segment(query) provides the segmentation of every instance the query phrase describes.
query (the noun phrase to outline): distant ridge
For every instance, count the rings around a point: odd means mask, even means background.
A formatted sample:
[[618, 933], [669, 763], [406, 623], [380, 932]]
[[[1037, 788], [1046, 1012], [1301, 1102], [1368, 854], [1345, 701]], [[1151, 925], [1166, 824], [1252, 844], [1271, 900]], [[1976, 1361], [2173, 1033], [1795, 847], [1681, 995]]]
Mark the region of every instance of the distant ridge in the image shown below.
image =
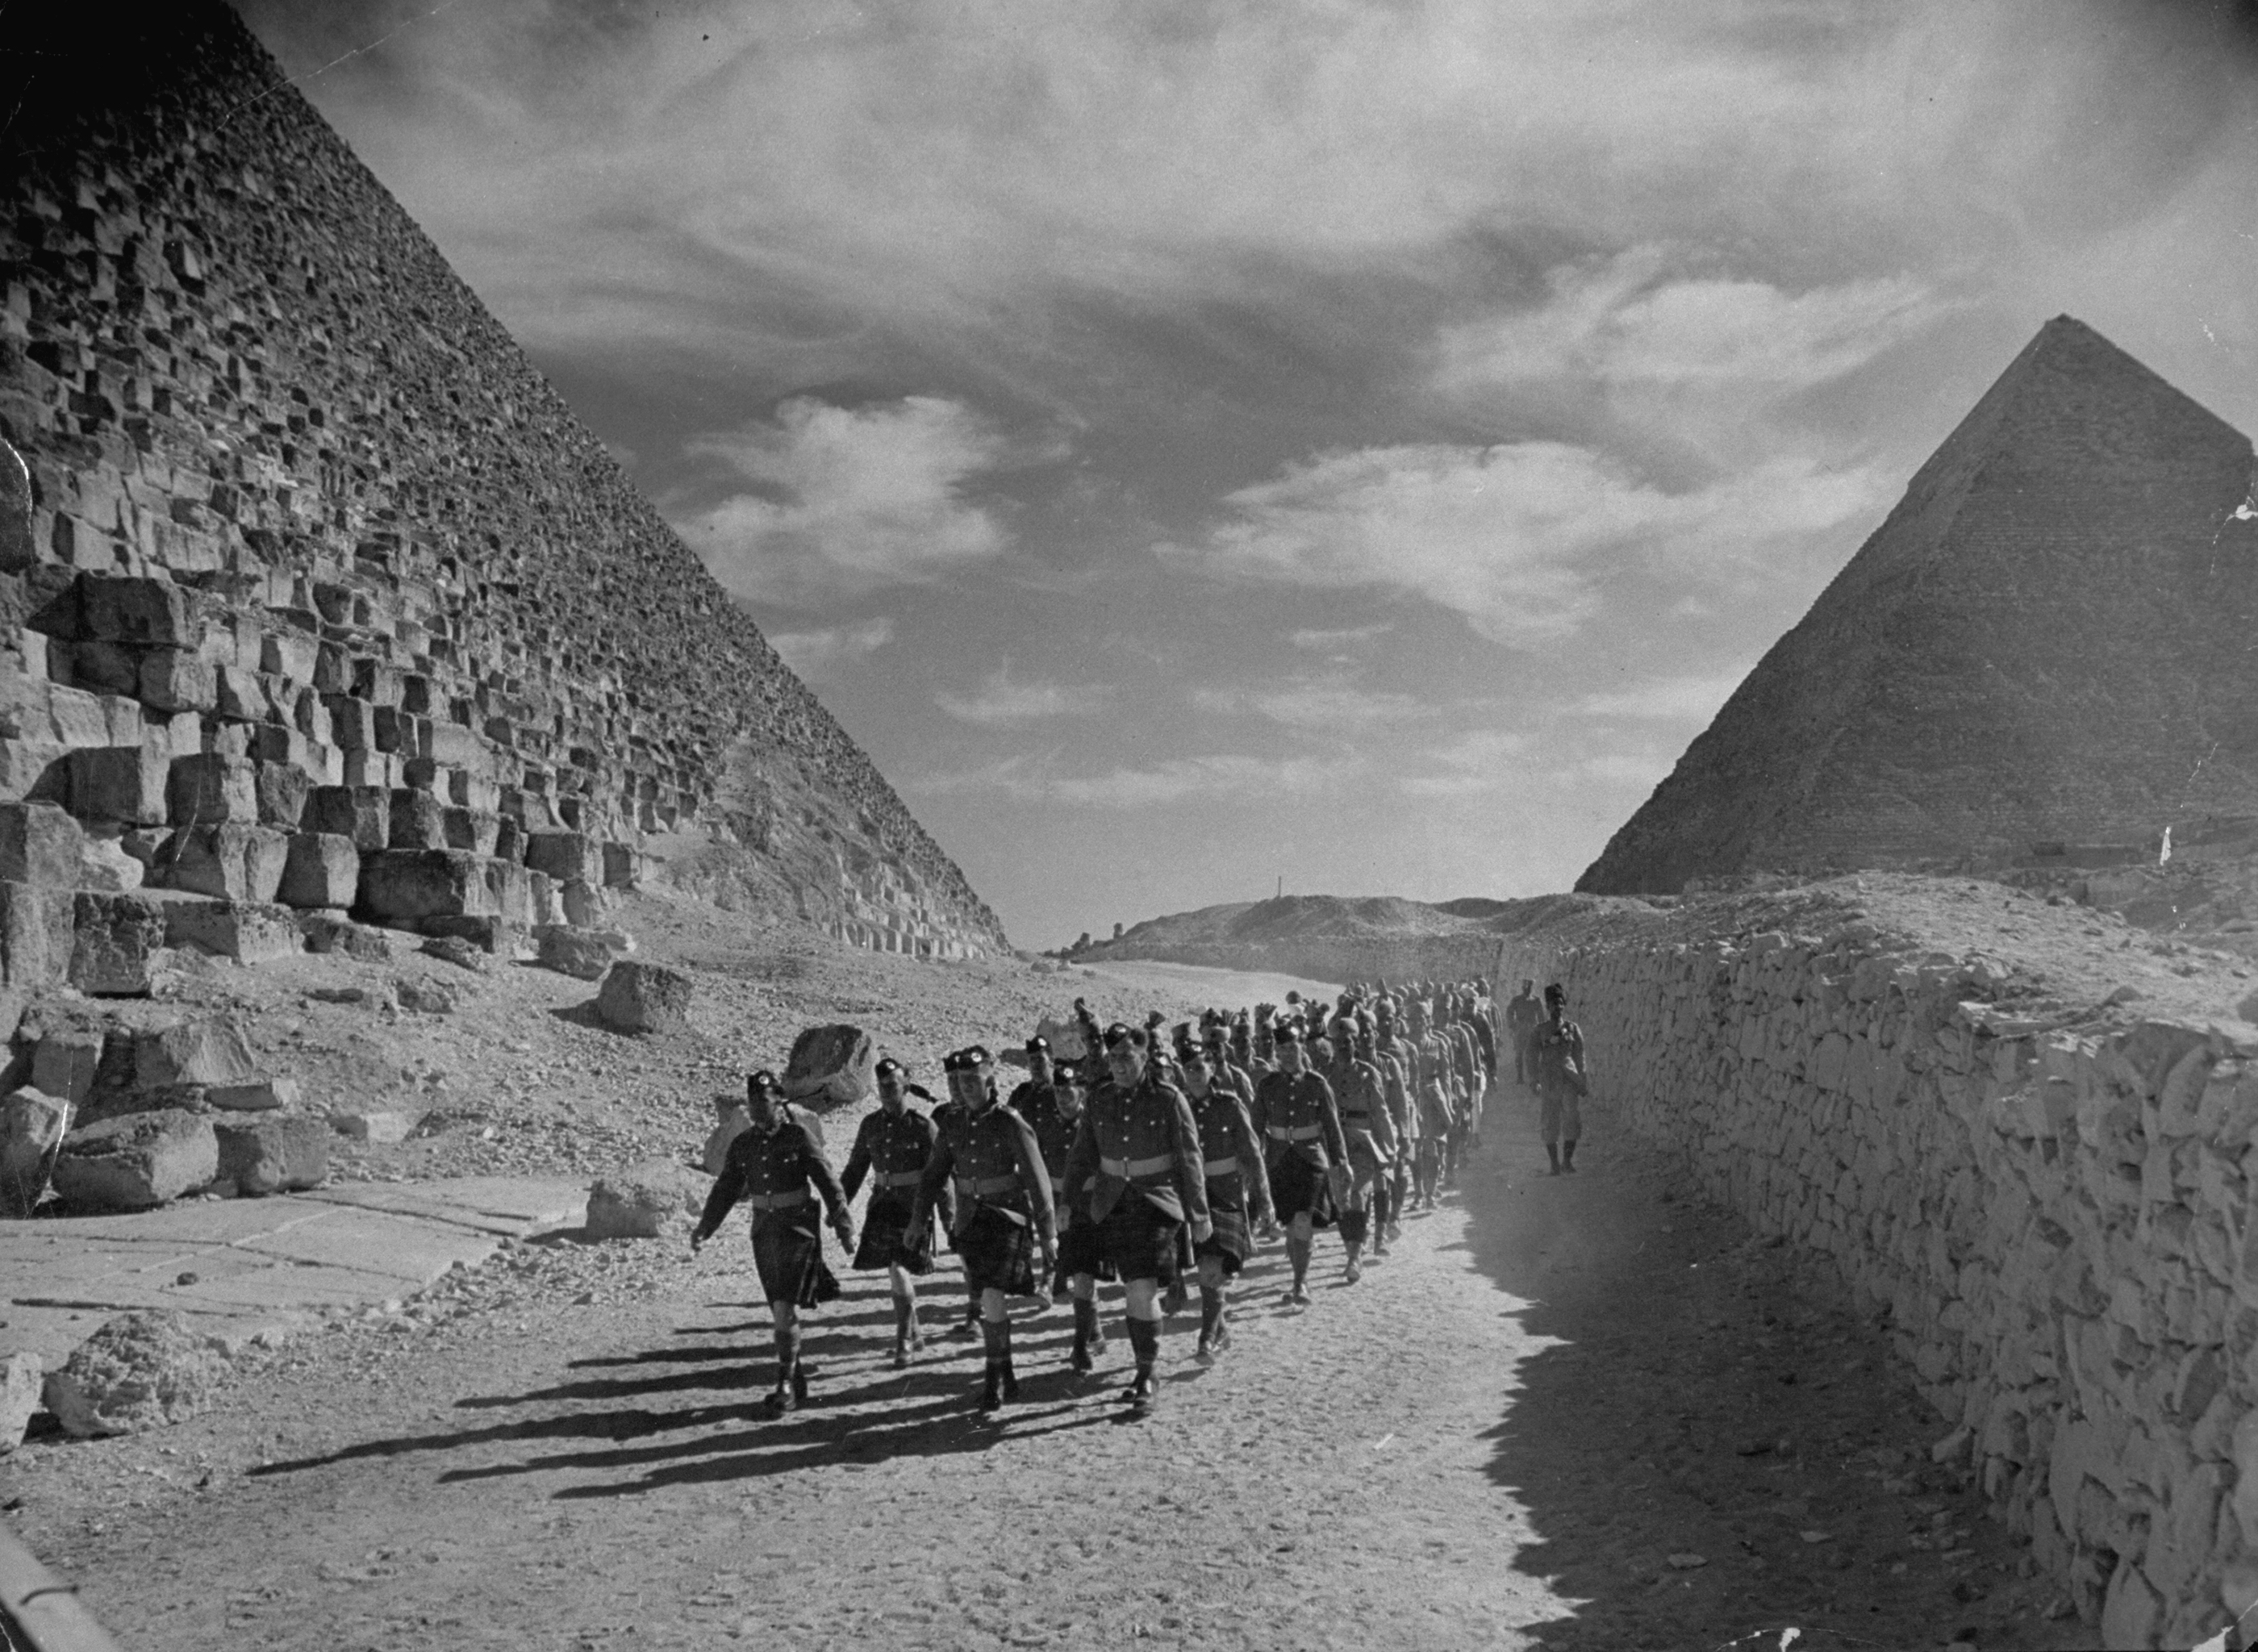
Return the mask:
[[2258, 520], [2237, 511], [2252, 497], [2252, 443], [2082, 323], [2063, 316], [2044, 325], [1912, 480], [1902, 500], [1793, 630], [1779, 641], [1575, 886], [1586, 893], [1677, 892], [1693, 880], [1756, 872], [1807, 875], [1878, 867], [1944, 869], [2024, 854], [2048, 842], [2144, 842], [2179, 817], [2258, 812]]
[[1466, 897], [1435, 905], [1393, 897], [1349, 897], [1314, 895], [1223, 904], [1141, 921], [1114, 939], [1078, 949], [1070, 954], [1077, 961], [1140, 959], [1291, 974], [1325, 982], [1423, 977], [1457, 979], [1494, 973], [1502, 941], [1616, 904], [1577, 895], [1557, 894], [1515, 900]]

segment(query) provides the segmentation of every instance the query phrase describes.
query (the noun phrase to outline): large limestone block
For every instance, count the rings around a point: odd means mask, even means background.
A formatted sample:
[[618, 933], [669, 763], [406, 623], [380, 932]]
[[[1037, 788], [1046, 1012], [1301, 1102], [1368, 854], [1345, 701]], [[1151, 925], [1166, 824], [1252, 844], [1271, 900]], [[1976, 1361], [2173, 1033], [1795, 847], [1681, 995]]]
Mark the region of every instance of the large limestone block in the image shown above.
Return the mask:
[[216, 709], [217, 699], [217, 673], [213, 665], [188, 650], [171, 647], [148, 649], [138, 661], [137, 697], [146, 705], [160, 713], [207, 713]]
[[44, 1033], [33, 1048], [31, 1072], [31, 1088], [75, 1107], [85, 1103], [93, 1091], [103, 1056], [105, 1039], [100, 1032], [87, 1028], [64, 1028]]
[[291, 835], [282, 878], [276, 897], [284, 905], [302, 909], [346, 909], [355, 902], [360, 875], [360, 854], [351, 837], [327, 832], [301, 831]]
[[491, 897], [500, 915], [511, 925], [521, 927], [529, 926], [533, 919], [535, 904], [531, 887], [532, 874], [524, 867], [515, 862], [490, 857], [484, 859], [484, 874]]
[[0, 881], [63, 889], [76, 888], [86, 835], [75, 819], [61, 807], [50, 802], [12, 802], [0, 805]]
[[533, 932], [537, 948], [536, 961], [543, 967], [582, 980], [600, 981], [620, 956], [632, 948], [630, 939], [616, 932], [576, 929], [568, 925], [543, 925]]
[[291, 762], [259, 762], [255, 769], [256, 816], [260, 824], [295, 832], [302, 826], [304, 809], [316, 783], [309, 769]]
[[32, 991], [60, 983], [70, 976], [75, 939], [77, 896], [74, 891], [0, 881], [0, 982], [11, 989]]
[[47, 1374], [44, 1385], [44, 1402], [69, 1435], [82, 1438], [130, 1433], [187, 1420], [201, 1408], [227, 1373], [226, 1358], [210, 1339], [195, 1331], [184, 1315], [168, 1312], [138, 1312], [112, 1318], [80, 1345], [60, 1369]]
[[593, 1239], [660, 1237], [687, 1228], [701, 1211], [709, 1186], [706, 1178], [686, 1166], [659, 1159], [637, 1164], [604, 1175], [591, 1185], [586, 1216], [586, 1237]]
[[325, 1119], [302, 1116], [237, 1117], [212, 1121], [218, 1150], [218, 1177], [233, 1182], [239, 1195], [256, 1196], [318, 1186], [327, 1176], [331, 1129]]
[[217, 1145], [211, 1122], [202, 1115], [174, 1110], [121, 1115], [77, 1130], [65, 1138], [53, 1166], [53, 1181], [56, 1192], [74, 1209], [93, 1211], [126, 1211], [153, 1208], [211, 1182], [217, 1172]]
[[94, 996], [145, 996], [149, 990], [149, 968], [165, 945], [167, 925], [164, 904], [143, 894], [115, 895], [82, 891], [75, 897], [75, 935], [67, 971], [71, 985]]
[[837, 1103], [859, 1103], [875, 1094], [875, 1049], [868, 1032], [850, 1025], [836, 1024], [806, 1028], [795, 1039], [781, 1084], [787, 1096], [796, 1101], [825, 1100]]
[[227, 823], [250, 824], [257, 821], [259, 812], [254, 766], [247, 760], [214, 753], [176, 758], [170, 763], [167, 791], [169, 820], [176, 826]]
[[641, 856], [632, 845], [607, 841], [601, 847], [603, 867], [602, 883], [609, 889], [634, 889], [639, 885], [641, 879]]
[[142, 887], [148, 869], [144, 862], [127, 851], [119, 837], [103, 836], [86, 838], [81, 853], [78, 872], [74, 883], [75, 888], [109, 892], [127, 892]]
[[245, 1027], [233, 1017], [223, 1015], [194, 1017], [133, 1035], [133, 1069], [137, 1086], [145, 1089], [181, 1085], [223, 1085], [246, 1082], [259, 1074]]
[[428, 918], [498, 916], [494, 898], [485, 876], [485, 861], [461, 850], [428, 849], [424, 850], [388, 850], [363, 857], [359, 907], [380, 921], [404, 921]]
[[446, 847], [464, 850], [486, 857], [496, 855], [502, 820], [501, 815], [454, 805], [443, 809], [443, 826]]
[[600, 887], [604, 882], [602, 845], [580, 833], [563, 832], [534, 832], [526, 840], [525, 862], [531, 869], [545, 873], [561, 883], [585, 883]]
[[390, 848], [405, 850], [450, 848], [445, 820], [445, 806], [429, 792], [401, 787], [392, 793]]
[[288, 859], [290, 834], [273, 828], [247, 824], [196, 826], [179, 831], [172, 841], [164, 880], [170, 888], [237, 902], [271, 903], [275, 900]]
[[22, 1217], [30, 1216], [46, 1189], [62, 1141], [68, 1131], [72, 1109], [69, 1101], [28, 1088], [17, 1089], [0, 1103], [0, 1216]]
[[136, 826], [160, 826], [167, 820], [167, 789], [170, 759], [161, 752], [139, 744], [129, 746], [89, 747], [73, 751], [67, 757], [66, 792], [69, 812], [82, 820], [101, 820]]
[[673, 1031], [685, 1027], [693, 987], [687, 975], [657, 965], [624, 961], [614, 964], [600, 985], [596, 1007], [600, 1020], [615, 1030], [634, 1033]]
[[557, 892], [557, 903], [564, 921], [583, 927], [603, 927], [615, 909], [616, 903], [612, 892], [596, 883], [573, 882], [558, 885]]
[[167, 904], [167, 945], [175, 948], [191, 948], [246, 964], [269, 963], [303, 950], [303, 939], [294, 912], [286, 905], [231, 901], [179, 901]]
[[125, 578], [84, 573], [79, 577], [77, 593], [80, 634], [86, 638], [146, 647], [195, 648], [199, 637], [186, 591], [170, 582], [144, 578]]
[[309, 793], [300, 823], [303, 830], [346, 837], [358, 850], [367, 852], [390, 847], [390, 789], [384, 786], [321, 786]]

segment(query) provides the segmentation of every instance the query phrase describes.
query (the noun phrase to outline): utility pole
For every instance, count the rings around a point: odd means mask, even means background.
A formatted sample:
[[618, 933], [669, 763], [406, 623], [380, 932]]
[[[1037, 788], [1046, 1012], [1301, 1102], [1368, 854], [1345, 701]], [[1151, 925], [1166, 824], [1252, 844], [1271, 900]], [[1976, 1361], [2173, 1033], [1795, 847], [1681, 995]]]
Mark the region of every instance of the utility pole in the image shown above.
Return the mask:
[[1279, 874], [1275, 898], [1282, 899], [1282, 874]]

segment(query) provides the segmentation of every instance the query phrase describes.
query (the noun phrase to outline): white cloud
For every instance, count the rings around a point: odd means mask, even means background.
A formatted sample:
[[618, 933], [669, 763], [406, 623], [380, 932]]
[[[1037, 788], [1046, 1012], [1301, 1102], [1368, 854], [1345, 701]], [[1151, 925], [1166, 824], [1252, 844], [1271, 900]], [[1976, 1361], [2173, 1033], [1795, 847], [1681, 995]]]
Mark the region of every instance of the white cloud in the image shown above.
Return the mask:
[[1228, 517], [1196, 544], [1156, 547], [1164, 560], [1224, 579], [1284, 583], [1321, 589], [1391, 589], [1463, 613], [1480, 633], [1499, 642], [1529, 647], [1573, 634], [1597, 606], [1596, 578], [1639, 560], [1691, 566], [1743, 555], [1781, 535], [1805, 535], [1834, 526], [1875, 502], [1877, 481], [1862, 471], [1829, 472], [1802, 458], [1778, 458], [1680, 493], [1665, 492], [1592, 450], [1551, 441], [1480, 448], [1420, 444], [1329, 454], [1289, 467], [1276, 479], [1227, 495]]
[[767, 640], [798, 676], [810, 682], [827, 680], [841, 668], [870, 655], [892, 640], [895, 621], [890, 617], [881, 616], [853, 625], [805, 631], [768, 634]]
[[1208, 798], [1318, 795], [1338, 790], [1362, 769], [1360, 762], [1309, 757], [1269, 758], [1222, 754], [1173, 759], [1147, 766], [1125, 766], [1090, 776], [1060, 774], [1054, 759], [1013, 756], [978, 769], [932, 775], [910, 782], [905, 790], [922, 795], [994, 794], [1020, 801], [1047, 802], [1104, 809], [1133, 809]]
[[849, 409], [801, 397], [783, 403], [773, 425], [698, 440], [691, 450], [725, 465], [759, 491], [742, 491], [675, 524], [724, 586], [742, 598], [778, 606], [802, 606], [898, 585], [929, 584], [1003, 553], [1008, 535], [989, 511], [964, 498], [967, 480], [1002, 462], [1005, 443], [967, 406], [941, 397], [913, 396], [891, 404]]
[[1397, 789], [1405, 795], [1430, 798], [1470, 796], [1486, 792], [1509, 791], [1523, 778], [1524, 771], [1517, 760], [1529, 749], [1530, 737], [1515, 730], [1470, 730], [1445, 743], [1416, 755], [1411, 761], [1433, 766], [1442, 772], [1404, 776], [1397, 781]]
[[1352, 651], [1394, 629], [1392, 623], [1381, 622], [1360, 627], [1334, 629], [1305, 628], [1293, 631], [1288, 638], [1294, 647], [1309, 651], [1336, 653]]
[[1767, 399], [1814, 386], [1851, 372], [1941, 315], [1945, 308], [1927, 284], [1905, 276], [1862, 280], [1793, 293], [1763, 280], [1663, 276], [1672, 253], [1648, 245], [1606, 259], [1561, 266], [1549, 275], [1550, 301], [1512, 316], [1445, 329], [1438, 340], [1437, 382], [1454, 391], [1546, 379], [1594, 380], [1611, 388], [1731, 387], [1753, 399]]
[[1587, 716], [1618, 719], [1707, 722], [1722, 705], [1747, 675], [1745, 668], [1734, 668], [1724, 671], [1656, 677], [1610, 691], [1588, 695], [1578, 702], [1575, 709]]
[[1345, 682], [1307, 679], [1269, 691], [1202, 689], [1195, 691], [1192, 701], [1200, 710], [1225, 715], [1252, 713], [1294, 729], [1314, 733], [1359, 733], [1374, 727], [1402, 721], [1423, 715], [1424, 708], [1414, 697], [1398, 692], [1368, 691]]
[[935, 694], [936, 703], [950, 716], [983, 727], [1005, 727], [1059, 717], [1087, 714], [1100, 708], [1110, 694], [1104, 685], [1073, 685], [1013, 680], [1007, 660], [983, 681], [977, 692], [966, 697], [944, 691]]

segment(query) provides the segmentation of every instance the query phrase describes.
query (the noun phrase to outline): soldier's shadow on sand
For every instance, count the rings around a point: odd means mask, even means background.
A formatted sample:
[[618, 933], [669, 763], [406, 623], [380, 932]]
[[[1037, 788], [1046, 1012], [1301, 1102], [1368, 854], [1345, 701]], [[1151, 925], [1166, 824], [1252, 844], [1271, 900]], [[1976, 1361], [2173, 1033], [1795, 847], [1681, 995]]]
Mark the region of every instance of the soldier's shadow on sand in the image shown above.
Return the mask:
[[873, 1323], [892, 1324], [891, 1306], [883, 1293], [855, 1292], [804, 1321], [802, 1356], [813, 1391], [806, 1406], [772, 1416], [763, 1405], [772, 1366], [767, 1320], [680, 1327], [678, 1344], [571, 1361], [572, 1379], [515, 1393], [465, 1396], [455, 1406], [467, 1414], [540, 1407], [539, 1414], [358, 1443], [336, 1452], [260, 1465], [252, 1478], [273, 1478], [364, 1458], [473, 1451], [490, 1457], [514, 1444], [557, 1446], [441, 1471], [439, 1485], [551, 1473], [611, 1477], [555, 1491], [556, 1498], [577, 1500], [638, 1494], [677, 1485], [761, 1478], [821, 1465], [868, 1465], [898, 1457], [981, 1453], [1005, 1439], [1111, 1424], [1125, 1414], [1113, 1400], [1128, 1373], [1118, 1368], [1081, 1378], [1062, 1368], [1072, 1320], [1059, 1311], [1017, 1318], [1013, 1349], [1022, 1371], [1019, 1400], [991, 1418], [975, 1411], [981, 1343], [933, 1341], [905, 1371], [871, 1363]]

